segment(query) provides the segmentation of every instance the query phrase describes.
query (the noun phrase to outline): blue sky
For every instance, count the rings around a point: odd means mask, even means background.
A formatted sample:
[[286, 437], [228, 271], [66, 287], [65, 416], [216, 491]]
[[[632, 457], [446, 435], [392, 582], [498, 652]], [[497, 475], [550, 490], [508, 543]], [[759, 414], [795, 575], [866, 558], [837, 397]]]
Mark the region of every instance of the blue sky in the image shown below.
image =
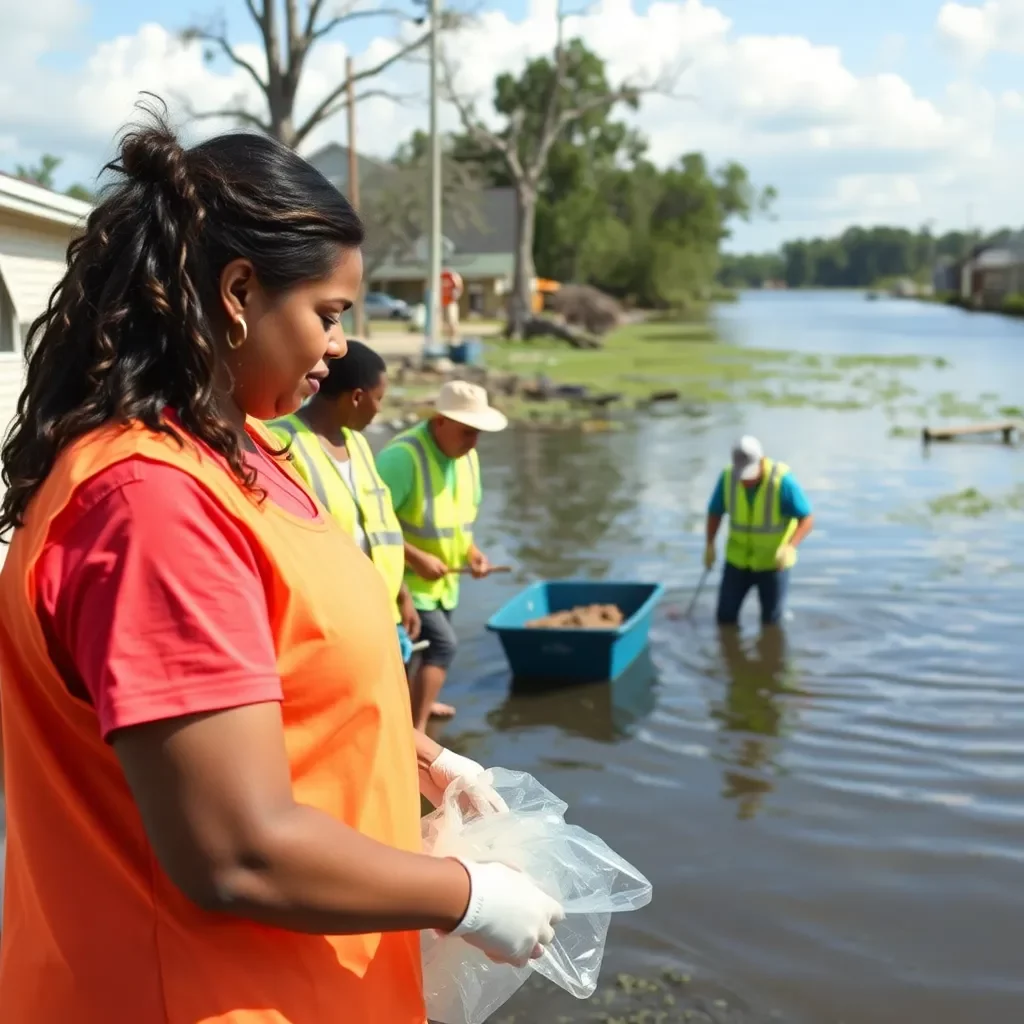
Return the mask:
[[[1013, 171], [1024, 142], [1024, 84], [1019, 61], [1024, 49], [1024, 0], [962, 0], [864, 0], [852, 5], [814, 0], [676, 0], [675, 4], [604, 0], [595, 14], [580, 23], [580, 31], [619, 77], [634, 76], [659, 63], [685, 63], [685, 90], [698, 98], [690, 106], [653, 101], [643, 107], [637, 125], [649, 136], [655, 157], [665, 163], [688, 149], [703, 149], [713, 161], [741, 159], [757, 182], [774, 184], [781, 194], [775, 217], [737, 226], [731, 249], [766, 249], [789, 237], [831, 233], [855, 222], [962, 227], [968, 216], [984, 228], [1024, 222], [1024, 211]], [[0, 63], [13, 78], [5, 84], [0, 75], [0, 169], [36, 160], [43, 151], [64, 156], [60, 185], [91, 178], [141, 89], [151, 88], [172, 101], [225, 103], [247, 85], [224, 61], [205, 67], [196, 51], [185, 53], [175, 39], [181, 26], [225, 14], [233, 42], [257, 40], [241, 0], [221, 4], [192, 0], [188, 8], [168, 0], [93, 0], [88, 6], [81, 0], [0, 0], [6, 40], [0, 38]], [[485, 96], [495, 71], [521, 65], [552, 25], [553, 0], [516, 0], [484, 7], [480, 26], [458, 42], [468, 91]], [[335, 81], [346, 50], [365, 62], [387, 44], [387, 24], [363, 20], [317, 53], [300, 106], [311, 107], [315, 92]], [[422, 102], [398, 108], [370, 100], [360, 111], [362, 149], [385, 156], [426, 119]], [[392, 88], [423, 93], [423, 68], [406, 67], [387, 80]], [[310, 145], [344, 137], [342, 122], [325, 124]]]

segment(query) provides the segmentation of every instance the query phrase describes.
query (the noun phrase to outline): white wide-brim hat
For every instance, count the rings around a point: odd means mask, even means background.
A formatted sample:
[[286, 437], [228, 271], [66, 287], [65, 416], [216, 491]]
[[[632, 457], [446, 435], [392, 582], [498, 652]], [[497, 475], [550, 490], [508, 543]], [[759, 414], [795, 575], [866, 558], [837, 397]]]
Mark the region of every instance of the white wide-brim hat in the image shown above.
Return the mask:
[[456, 380], [445, 383], [440, 390], [435, 408], [438, 414], [459, 423], [484, 432], [500, 432], [508, 426], [507, 416], [489, 405], [486, 389], [480, 386], [466, 381]]

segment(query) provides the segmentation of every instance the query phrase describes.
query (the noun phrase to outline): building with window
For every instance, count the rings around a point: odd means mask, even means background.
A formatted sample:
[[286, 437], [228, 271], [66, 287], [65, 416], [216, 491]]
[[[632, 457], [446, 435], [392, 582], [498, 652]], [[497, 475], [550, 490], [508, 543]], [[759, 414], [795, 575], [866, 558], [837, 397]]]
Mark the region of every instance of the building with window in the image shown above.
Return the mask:
[[[29, 325], [46, 307], [50, 294], [64, 273], [67, 245], [82, 227], [91, 208], [89, 204], [0, 173], [0, 431], [5, 431], [13, 416], [24, 378], [23, 345]], [[7, 547], [1, 547], [1, 560]]]

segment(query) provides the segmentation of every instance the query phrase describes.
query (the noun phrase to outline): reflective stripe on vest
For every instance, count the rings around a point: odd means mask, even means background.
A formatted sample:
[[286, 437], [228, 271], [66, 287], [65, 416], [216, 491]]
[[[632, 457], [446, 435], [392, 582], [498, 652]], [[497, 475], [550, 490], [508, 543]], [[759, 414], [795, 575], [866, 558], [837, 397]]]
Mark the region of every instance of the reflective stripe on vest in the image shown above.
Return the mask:
[[726, 552], [726, 560], [735, 567], [761, 571], [776, 570], [775, 555], [780, 545], [787, 542], [797, 527], [796, 520], [784, 518], [781, 509], [781, 483], [789, 471], [785, 464], [764, 459], [764, 479], [751, 497], [743, 493], [743, 485], [730, 466], [725, 469], [723, 479], [726, 510], [730, 520]]
[[[410, 448], [416, 459], [420, 478], [424, 481], [424, 496], [423, 525], [416, 525], [404, 520], [400, 520], [404, 536], [430, 540], [453, 539], [458, 529], [465, 533], [472, 533], [475, 518], [456, 527], [438, 527], [436, 523], [435, 504], [436, 499], [432, 488], [425, 486], [426, 482], [431, 479], [431, 461], [422, 439], [413, 435], [399, 438], [399, 443], [404, 443]], [[471, 455], [466, 457], [471, 480], [472, 490], [474, 497], [479, 488], [475, 461]]]
[[[479, 477], [478, 457], [475, 451], [454, 461], [454, 487], [448, 487], [447, 466], [442, 464], [434, 442], [429, 433], [429, 422], [424, 422], [395, 438], [391, 443], [403, 446], [412, 455], [414, 468], [414, 487], [403, 506], [397, 510], [405, 540], [417, 549], [441, 559], [451, 569], [462, 569], [473, 541], [473, 530], [478, 509]], [[404, 581], [419, 608], [443, 607], [450, 610], [457, 606], [460, 587], [460, 577], [455, 571], [436, 581], [427, 581], [407, 568]]]
[[[764, 509], [760, 522], [740, 522], [734, 511], [739, 508], [740, 489], [744, 486], [731, 468], [727, 471], [732, 480], [729, 490], [727, 510], [730, 515], [730, 529], [738, 533], [749, 534], [773, 534], [779, 532], [785, 527], [780, 515], [777, 519], [775, 513], [775, 497], [783, 474], [779, 463], [774, 463], [764, 482], [765, 490], [763, 497]], [[753, 504], [744, 497], [747, 509], [751, 508]]]
[[[274, 421], [269, 426], [278, 438], [290, 445], [295, 469], [313, 490], [320, 502], [350, 535], [354, 535], [357, 522], [367, 536], [373, 561], [381, 572], [396, 601], [404, 573], [404, 541], [401, 529], [392, 507], [390, 492], [378, 474], [369, 445], [361, 434], [344, 428], [343, 435], [352, 465], [354, 494], [332, 458], [323, 448], [318, 438], [303, 421], [293, 414]], [[396, 605], [396, 622], [400, 618]]]

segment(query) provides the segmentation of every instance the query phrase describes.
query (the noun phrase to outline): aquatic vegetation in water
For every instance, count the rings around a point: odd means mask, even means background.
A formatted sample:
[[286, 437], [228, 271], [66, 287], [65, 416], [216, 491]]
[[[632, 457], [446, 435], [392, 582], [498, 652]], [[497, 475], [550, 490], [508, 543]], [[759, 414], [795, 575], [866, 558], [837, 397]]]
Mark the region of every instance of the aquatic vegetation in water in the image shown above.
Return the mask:
[[927, 528], [937, 518], [953, 517], [978, 518], [995, 513], [1004, 512], [1017, 513], [1024, 512], [1024, 481], [1007, 492], [994, 496], [987, 495], [974, 487], [969, 487], [956, 492], [941, 495], [929, 501], [925, 508], [903, 508], [890, 513], [887, 517], [890, 522]]
[[995, 509], [996, 504], [991, 500], [972, 486], [958, 492], [941, 496], [929, 502], [929, 509], [935, 515], [954, 514], [972, 517], [980, 516]]
[[989, 497], [972, 487], [934, 499], [928, 505], [934, 515], [952, 514], [975, 517], [994, 511], [1024, 511], [1024, 483], [1020, 483], [1006, 493], [996, 497]]
[[943, 391], [936, 395], [933, 401], [933, 407], [936, 414], [943, 418], [949, 418], [981, 420], [993, 415], [990, 406], [982, 399], [967, 401], [953, 391]]
[[[940, 361], [930, 357], [907, 354], [903, 355], [897, 354], [853, 354], [837, 356], [833, 363], [841, 369], [850, 369], [868, 367], [888, 367], [904, 369], [920, 369], [928, 365], [938, 366]], [[941, 364], [946, 365], [944, 359]]]

